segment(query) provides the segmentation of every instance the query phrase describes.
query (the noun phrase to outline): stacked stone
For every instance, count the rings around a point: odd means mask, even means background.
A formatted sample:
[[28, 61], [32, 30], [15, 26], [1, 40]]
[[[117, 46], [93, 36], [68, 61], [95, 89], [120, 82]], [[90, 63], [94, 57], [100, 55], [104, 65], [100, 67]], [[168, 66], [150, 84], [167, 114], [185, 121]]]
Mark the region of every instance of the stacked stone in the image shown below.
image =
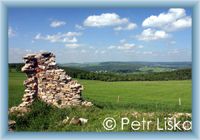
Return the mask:
[[30, 54], [24, 57], [25, 65], [22, 69], [22, 71], [26, 73], [28, 79], [24, 81], [24, 86], [26, 87], [24, 96], [23, 96], [22, 100], [23, 102], [17, 107], [13, 107], [9, 110], [12, 112], [16, 111], [26, 112], [28, 108], [27, 107], [32, 104], [32, 103], [36, 97], [47, 103], [58, 107], [61, 108], [69, 106], [76, 106], [80, 105], [87, 106], [92, 106], [91, 102], [84, 101], [81, 96], [81, 91], [83, 90], [83, 86], [77, 83], [77, 81], [72, 80], [72, 78], [66, 74], [64, 70], [57, 67], [55, 60], [55, 55], [49, 52], [45, 52], [45, 53], [34, 54]]
[[81, 95], [81, 91], [83, 90], [83, 86], [77, 83], [77, 81], [72, 80], [72, 78], [68, 75], [66, 75], [65, 71], [62, 69], [58, 69], [55, 62], [55, 56], [51, 53], [46, 53], [44, 54], [45, 53], [37, 55], [39, 56], [38, 63], [39, 73], [37, 73], [38, 81], [38, 97], [45, 102], [49, 104], [52, 104], [60, 108], [66, 107], [69, 106], [75, 106], [79, 105], [90, 106], [92, 105], [91, 102], [83, 101]]
[[43, 71], [51, 69], [57, 69], [56, 63], [55, 60], [55, 55], [53, 55], [53, 54], [49, 52], [44, 52], [46, 53], [40, 53], [35, 55], [35, 57], [37, 60], [38, 67], [37, 71], [38, 70], [37, 72]]
[[63, 108], [69, 106], [76, 106], [80, 105], [87, 106], [91, 106], [92, 104], [91, 102], [83, 101], [82, 97], [81, 96], [81, 91], [83, 90], [83, 86], [77, 83], [77, 81], [72, 80], [72, 78], [62, 69], [57, 68], [57, 66], [55, 60], [55, 55], [51, 54], [53, 53], [45, 53], [37, 54], [36, 56], [38, 64], [38, 71], [37, 75], [38, 81], [38, 97], [46, 103], [54, 105], [60, 108]]
[[25, 72], [27, 76], [28, 79], [24, 81], [24, 85], [26, 89], [25, 88], [25, 93], [22, 99], [22, 105], [27, 106], [31, 105], [37, 95], [37, 88], [38, 90], [37, 85], [38, 85], [37, 80], [36, 74], [37, 72], [37, 59], [35, 58], [35, 54], [30, 54], [32, 55], [28, 55], [24, 57], [25, 65], [26, 66], [22, 67], [22, 72]]
[[25, 72], [27, 76], [27, 80], [24, 81], [24, 85], [26, 89], [25, 89], [24, 93], [25, 92], [22, 99], [22, 103], [17, 106], [12, 107], [9, 111], [11, 113], [16, 112], [23, 113], [21, 114], [22, 116], [24, 112], [25, 113], [29, 111], [28, 105], [29, 106], [30, 106], [34, 100], [37, 94], [37, 79], [36, 75], [37, 71], [37, 59], [35, 58], [35, 54], [30, 54], [24, 57], [24, 59], [25, 65], [21, 68], [22, 72]]
[[51, 104], [51, 103], [56, 106], [62, 108], [62, 107], [71, 106], [81, 105], [82, 100], [81, 97], [81, 92], [83, 89], [83, 87], [75, 81], [72, 80], [69, 76], [65, 74], [65, 71], [61, 69], [52, 69], [54, 70], [49, 70], [38, 73], [38, 96], [45, 102], [49, 104]]
[[8, 131], [12, 131], [16, 128], [15, 127], [16, 122], [13, 120], [9, 120], [8, 123]]

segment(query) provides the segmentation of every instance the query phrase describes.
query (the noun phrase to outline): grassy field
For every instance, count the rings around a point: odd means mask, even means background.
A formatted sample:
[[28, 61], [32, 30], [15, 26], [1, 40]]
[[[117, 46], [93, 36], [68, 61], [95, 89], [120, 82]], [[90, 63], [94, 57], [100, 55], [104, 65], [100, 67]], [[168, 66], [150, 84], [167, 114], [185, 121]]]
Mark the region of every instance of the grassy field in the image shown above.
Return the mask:
[[[95, 131], [100, 132], [105, 130], [102, 125], [103, 120], [107, 117], [112, 117], [118, 120], [124, 116], [134, 119], [133, 112], [155, 112], [154, 120], [156, 116], [162, 118], [169, 113], [176, 112], [187, 112], [191, 113], [192, 109], [191, 103], [192, 97], [192, 85], [191, 80], [183, 81], [147, 81], [139, 82], [141, 81], [125, 82], [107, 82], [87, 80], [81, 80], [77, 79], [80, 83], [84, 85], [83, 97], [88, 100], [93, 102], [95, 106], [90, 108], [77, 107], [77, 108], [58, 109], [54, 107], [47, 105], [40, 101], [36, 101], [31, 107], [32, 111], [26, 115], [22, 117], [13, 116], [9, 116], [10, 119], [14, 119], [17, 123], [16, 128], [17, 131]], [[23, 95], [24, 85], [23, 87], [23, 82], [26, 78], [24, 73], [11, 72], [9, 75], [9, 107], [14, 106], [19, 104]], [[71, 118], [75, 116], [79, 117], [88, 118], [88, 123], [83, 126], [63, 125], [62, 120], [66, 118], [67, 115]], [[131, 131], [130, 126], [128, 126], [123, 130], [127, 131]], [[114, 131], [120, 131], [120, 125], [118, 125]], [[151, 131], [155, 131], [155, 126], [152, 126]], [[179, 98], [181, 98], [181, 107], [179, 104]], [[150, 116], [145, 116], [148, 118]]]
[[122, 106], [127, 106], [138, 107], [139, 110], [143, 109], [142, 106], [146, 108], [148, 112], [149, 111], [158, 111], [162, 108], [164, 109], [160, 111], [166, 111], [164, 108], [168, 108], [173, 109], [169, 111], [175, 111], [179, 103], [179, 98], [181, 98], [182, 105], [179, 109], [181, 108], [181, 110], [186, 110], [190, 112], [191, 108], [191, 81], [150, 81], [152, 82], [147, 81], [117, 82], [105, 82], [99, 81], [83, 80], [79, 80], [80, 83], [84, 85], [85, 89], [83, 93], [84, 98], [88, 98], [88, 100], [92, 100], [93, 101], [100, 106], [103, 104], [105, 105], [107, 104], [112, 105], [117, 107]]

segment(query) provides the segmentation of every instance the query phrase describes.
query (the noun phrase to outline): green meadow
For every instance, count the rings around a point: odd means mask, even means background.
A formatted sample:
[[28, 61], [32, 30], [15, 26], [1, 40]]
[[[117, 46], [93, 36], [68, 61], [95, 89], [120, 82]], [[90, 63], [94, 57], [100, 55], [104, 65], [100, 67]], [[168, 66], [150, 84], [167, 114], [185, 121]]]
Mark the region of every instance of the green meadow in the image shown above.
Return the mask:
[[[154, 112], [156, 117], [162, 118], [170, 113], [179, 112], [185, 112], [192, 113], [192, 80], [168, 81], [138, 81], [108, 82], [92, 80], [83, 80], [77, 79], [84, 87], [84, 91], [82, 92], [83, 98], [92, 102], [94, 106], [89, 108], [79, 107], [74, 108], [58, 109], [54, 107], [48, 105], [38, 100], [31, 106], [31, 112], [22, 117], [18, 117], [13, 115], [8, 118], [16, 120], [16, 131], [92, 131], [99, 132], [106, 131], [102, 125], [103, 120], [107, 117], [112, 117], [118, 120], [124, 116], [134, 119], [135, 116], [131, 113], [138, 112], [142, 113], [147, 112]], [[18, 105], [21, 101], [24, 91], [23, 82], [26, 78], [24, 73], [16, 72], [9, 72], [9, 97], [8, 101], [10, 107]], [[71, 118], [75, 116], [77, 117], [88, 118], [88, 123], [81, 126], [77, 126], [66, 124], [65, 125], [60, 122], [68, 116]], [[130, 126], [126, 126], [123, 131], [131, 131]], [[113, 131], [122, 131], [118, 125]], [[151, 131], [156, 130], [155, 126], [152, 126]]]

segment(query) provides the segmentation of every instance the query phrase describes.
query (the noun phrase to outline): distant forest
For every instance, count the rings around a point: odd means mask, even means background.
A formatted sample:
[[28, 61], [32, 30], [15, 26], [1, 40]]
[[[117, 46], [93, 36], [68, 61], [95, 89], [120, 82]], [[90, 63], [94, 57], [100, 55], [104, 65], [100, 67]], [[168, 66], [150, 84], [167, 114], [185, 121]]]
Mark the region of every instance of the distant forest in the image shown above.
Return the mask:
[[[161, 72], [140, 73], [135, 74], [133, 73], [117, 73], [113, 72], [99, 73], [91, 71], [88, 71], [77, 68], [63, 66], [59, 66], [59, 68], [61, 68], [65, 70], [68, 75], [69, 75], [73, 78], [84, 79], [89, 80], [93, 80], [110, 81], [108, 82], [117, 81], [159, 81], [166, 80], [164, 81], [171, 80], [188, 80], [192, 78], [192, 72], [191, 68], [187, 68], [179, 69], [173, 71]], [[13, 64], [9, 64], [9, 70], [10, 72], [13, 70], [19, 72], [21, 72], [21, 67], [25, 64], [20, 63], [17, 63]]]

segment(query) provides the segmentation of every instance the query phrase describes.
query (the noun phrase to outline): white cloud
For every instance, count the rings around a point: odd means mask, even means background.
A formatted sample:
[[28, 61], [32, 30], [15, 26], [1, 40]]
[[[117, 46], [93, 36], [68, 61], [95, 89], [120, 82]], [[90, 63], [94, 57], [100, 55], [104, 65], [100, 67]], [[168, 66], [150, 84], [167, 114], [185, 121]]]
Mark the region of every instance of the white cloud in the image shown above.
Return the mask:
[[123, 30], [132, 30], [136, 28], [137, 26], [136, 24], [131, 22], [126, 18], [122, 18], [118, 15], [115, 13], [104, 13], [100, 15], [93, 15], [86, 18], [83, 24], [84, 26], [91, 27], [98, 27], [113, 26], [117, 26], [113, 28], [115, 29], [114, 30], [118, 31]]
[[169, 33], [168, 35], [165, 31], [159, 30], [154, 30], [150, 28], [143, 30], [143, 32], [139, 35], [135, 36], [140, 40], [148, 41], [155, 40], [164, 39], [169, 37]]
[[68, 32], [65, 34], [63, 34], [70, 37], [73, 36], [79, 36], [83, 34], [79, 32]]
[[96, 50], [95, 49], [94, 54], [104, 54], [108, 51], [104, 50]]
[[138, 26], [137, 25], [133, 23], [129, 23], [127, 27], [124, 29], [130, 30], [134, 29]]
[[84, 26], [95, 27], [108, 26], [119, 25], [124, 23], [128, 23], [128, 19], [126, 18], [120, 18], [120, 16], [115, 13], [104, 13], [100, 15], [94, 15], [87, 17], [87, 18], [84, 22]]
[[114, 30], [117, 31], [123, 30], [123, 27], [119, 26], [117, 27], [115, 27]]
[[113, 49], [117, 47], [112, 45], [107, 48], [109, 49]]
[[191, 27], [192, 21], [191, 17], [185, 17], [181, 19], [180, 19], [175, 22], [172, 23], [172, 24], [165, 27], [165, 30], [172, 31], [179, 29], [190, 27]]
[[125, 43], [126, 41], [126, 39], [122, 39], [121, 38], [120, 43]]
[[39, 32], [34, 38], [36, 40], [43, 39], [43, 38]]
[[77, 39], [76, 37], [71, 38], [73, 39], [69, 39], [65, 42], [75, 43], [79, 41]]
[[116, 46], [114, 45], [109, 46], [107, 49], [111, 50], [112, 49], [125, 50], [130, 50], [136, 48], [143, 48], [143, 46], [141, 45], [138, 46], [133, 43], [121, 43], [121, 44]]
[[63, 42], [76, 43], [78, 41], [76, 37], [72, 37], [74, 38], [65, 38], [64, 37]]
[[121, 43], [118, 45], [111, 45], [108, 47], [106, 48], [109, 50], [113, 49], [124, 50], [130, 50], [134, 48], [142, 48], [145, 46], [141, 45], [136, 45], [133, 43], [127, 43], [126, 39], [121, 39], [119, 42]]
[[46, 35], [42, 36], [40, 33], [36, 35], [34, 39], [37, 40], [44, 40], [48, 41], [52, 43], [74, 43], [78, 42], [77, 38], [76, 37], [81, 35], [81, 33], [77, 32], [68, 32], [66, 33], [59, 33], [51, 35]]
[[13, 37], [17, 34], [16, 33], [11, 26], [10, 28], [9, 26], [8, 31], [8, 35], [9, 37]]
[[76, 23], [75, 28], [79, 30], [84, 30], [85, 28], [83, 26], [77, 24]]
[[192, 21], [191, 17], [186, 15], [186, 13], [184, 9], [180, 8], [170, 8], [167, 13], [161, 13], [157, 16], [153, 15], [145, 19], [142, 24], [143, 27], [152, 27], [159, 28], [166, 31], [175, 31], [179, 29], [191, 27]]
[[81, 46], [81, 44], [71, 43], [73, 44], [65, 44], [66, 47], [71, 48], [77, 48]]
[[138, 26], [134, 23], [130, 23], [125, 26], [118, 26], [113, 29], [117, 31], [126, 30], [132, 30], [136, 28]]
[[126, 43], [124, 44], [123, 44], [117, 47], [118, 49], [123, 50], [128, 50], [136, 47], [135, 44], [132, 44]]
[[37, 40], [43, 40], [48, 41], [52, 43], [62, 43], [68, 48], [76, 48], [82, 46], [82, 45], [78, 43], [77, 37], [81, 35], [83, 35], [79, 32], [69, 32], [65, 33], [60, 33], [49, 35], [48, 34], [43, 36], [43, 35], [40, 34], [40, 33], [36, 35], [34, 39]]
[[62, 21], [54, 20], [56, 21], [52, 21], [50, 25], [50, 26], [54, 28], [62, 26], [66, 24], [66, 22]]

